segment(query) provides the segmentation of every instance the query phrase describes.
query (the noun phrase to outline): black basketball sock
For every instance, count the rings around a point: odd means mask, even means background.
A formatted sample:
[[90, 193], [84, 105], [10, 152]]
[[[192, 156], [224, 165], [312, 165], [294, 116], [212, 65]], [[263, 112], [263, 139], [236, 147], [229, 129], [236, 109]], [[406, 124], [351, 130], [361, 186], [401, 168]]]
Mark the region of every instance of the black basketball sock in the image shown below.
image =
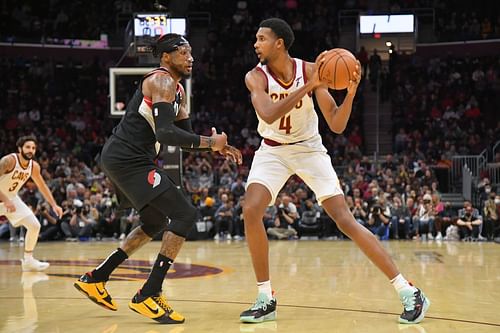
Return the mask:
[[109, 255], [98, 267], [94, 269], [91, 273], [92, 278], [97, 281], [107, 281], [113, 270], [117, 267], [124, 261], [129, 257], [121, 248], [119, 248]]
[[147, 280], [141, 290], [141, 295], [146, 296], [150, 296], [158, 294], [161, 290], [163, 281], [166, 275], [168, 270], [172, 264], [173, 260], [159, 253], [158, 256], [153, 266], [150, 274]]

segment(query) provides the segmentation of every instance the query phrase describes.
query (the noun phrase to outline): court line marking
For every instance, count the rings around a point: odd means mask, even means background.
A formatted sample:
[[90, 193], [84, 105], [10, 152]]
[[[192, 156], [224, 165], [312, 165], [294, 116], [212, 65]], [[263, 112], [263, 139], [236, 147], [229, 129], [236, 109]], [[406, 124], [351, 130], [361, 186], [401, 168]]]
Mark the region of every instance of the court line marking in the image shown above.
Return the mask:
[[[349, 312], [389, 315], [399, 316], [401, 313], [357, 309], [341, 308], [335, 307], [313, 306], [302, 305], [284, 304], [281, 303], [279, 306], [289, 308], [310, 309], [325, 310]], [[426, 315], [425, 318], [430, 319], [463, 323], [489, 326], [500, 327], [500, 323], [495, 323], [476, 321], [471, 320], [450, 318]], [[227, 304], [250, 305], [252, 303], [233, 301], [198, 300], [190, 299], [179, 299], [169, 298], [169, 301], [176, 302], [206, 303], [217, 304]], [[37, 297], [34, 299], [40, 300], [44, 299], [45, 300], [79, 300], [83, 298], [79, 297]], [[115, 297], [112, 299], [116, 300], [129, 301], [131, 298], [119, 297]], [[0, 296], [0, 299], [24, 299], [24, 297], [6, 297]]]

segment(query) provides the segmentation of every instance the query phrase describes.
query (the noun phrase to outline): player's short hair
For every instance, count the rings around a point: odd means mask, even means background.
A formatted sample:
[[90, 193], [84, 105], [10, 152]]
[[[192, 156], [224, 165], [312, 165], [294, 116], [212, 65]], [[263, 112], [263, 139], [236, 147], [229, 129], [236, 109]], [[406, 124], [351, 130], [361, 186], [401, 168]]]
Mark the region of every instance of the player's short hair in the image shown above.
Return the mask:
[[33, 135], [26, 135], [28, 136], [23, 136], [17, 139], [16, 146], [20, 148], [22, 148], [27, 141], [33, 141], [35, 144], [36, 146], [38, 143], [37, 138]]
[[277, 37], [283, 39], [286, 50], [289, 50], [293, 43], [295, 39], [294, 33], [292, 29], [289, 24], [285, 21], [279, 18], [270, 18], [262, 21], [259, 25], [260, 28], [270, 28], [274, 33]]
[[177, 50], [180, 46], [189, 44], [186, 38], [179, 34], [173, 33], [169, 33], [163, 35], [158, 38], [152, 47], [153, 56], [157, 57], [161, 56], [163, 52], [169, 53]]

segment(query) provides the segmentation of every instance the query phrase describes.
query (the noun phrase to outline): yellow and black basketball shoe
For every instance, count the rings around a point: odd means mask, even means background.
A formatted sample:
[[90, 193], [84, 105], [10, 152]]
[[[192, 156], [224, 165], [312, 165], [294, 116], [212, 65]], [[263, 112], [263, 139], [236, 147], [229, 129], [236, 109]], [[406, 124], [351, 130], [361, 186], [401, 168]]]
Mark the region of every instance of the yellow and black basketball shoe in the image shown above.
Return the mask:
[[85, 295], [92, 301], [97, 304], [105, 308], [113, 311], [117, 311], [117, 305], [112, 299], [105, 287], [105, 281], [97, 281], [93, 279], [90, 273], [87, 273], [83, 275], [74, 283], [74, 287], [79, 291]]
[[185, 318], [180, 314], [173, 310], [168, 303], [166, 297], [160, 293], [152, 296], [144, 296], [140, 294], [139, 290], [129, 303], [129, 308], [134, 311], [146, 317], [154, 320], [162, 324], [179, 324], [184, 322]]

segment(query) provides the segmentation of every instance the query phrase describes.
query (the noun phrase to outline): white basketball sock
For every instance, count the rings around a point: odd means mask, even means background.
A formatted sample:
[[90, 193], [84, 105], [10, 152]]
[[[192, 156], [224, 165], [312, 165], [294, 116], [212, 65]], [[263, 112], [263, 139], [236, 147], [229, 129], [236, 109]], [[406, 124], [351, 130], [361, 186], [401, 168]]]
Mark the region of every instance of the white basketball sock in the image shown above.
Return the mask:
[[269, 298], [267, 299], [272, 299], [272, 291], [270, 279], [266, 281], [260, 282], [257, 283], [259, 293], [263, 293]]
[[402, 290], [405, 289], [411, 288], [412, 289], [417, 289], [407, 281], [402, 275], [403, 274], [398, 274], [396, 277], [391, 280], [390, 281], [393, 286], [398, 293]]

